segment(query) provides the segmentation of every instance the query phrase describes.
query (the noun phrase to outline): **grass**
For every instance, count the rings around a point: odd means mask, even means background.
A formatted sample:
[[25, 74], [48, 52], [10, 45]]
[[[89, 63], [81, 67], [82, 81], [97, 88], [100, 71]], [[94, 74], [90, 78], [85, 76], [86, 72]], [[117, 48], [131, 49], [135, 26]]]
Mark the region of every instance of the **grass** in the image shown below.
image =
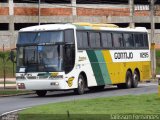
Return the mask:
[[87, 118], [88, 119], [93, 119], [97, 118], [99, 120], [100, 118], [98, 117], [102, 117], [103, 120], [105, 116], [106, 118], [110, 117], [106, 115], [113, 114], [159, 114], [160, 112], [160, 106], [159, 108], [160, 102], [160, 97], [156, 94], [149, 94], [147, 95], [140, 95], [136, 96], [132, 95], [124, 96], [113, 97], [105, 98], [100, 98], [85, 100], [79, 100], [67, 102], [49, 104], [45, 105], [38, 106], [28, 109], [24, 110], [19, 113], [19, 120], [27, 120], [28, 118], [31, 120], [51, 120], [54, 118], [59, 119], [66, 119], [69, 117], [74, 119], [85, 120], [86, 120], [86, 118], [86, 116], [91, 118]]
[[3, 90], [5, 89], [0, 89], [0, 96], [7, 95], [14, 95], [27, 93], [31, 93], [31, 91], [21, 91], [13, 89], [7, 89]]
[[156, 50], [156, 73], [159, 74], [160, 74], [160, 50]]
[[[16, 82], [6, 81], [5, 84], [16, 84]], [[4, 84], [4, 82], [0, 82], [0, 84]]]
[[[6, 77], [11, 78], [11, 77], [15, 77], [15, 73], [13, 73], [13, 63], [9, 60], [7, 60], [7, 59], [9, 56], [9, 52], [5, 52], [4, 54], [6, 59], [4, 60], [6, 61], [5, 67], [6, 73]], [[3, 78], [4, 77], [3, 72], [3, 61], [1, 57], [0, 60], [0, 78]], [[1, 52], [0, 52], [1, 54], [3, 53]], [[15, 67], [14, 70], [15, 72]], [[15, 65], [14, 64], [14, 66], [15, 66]]]

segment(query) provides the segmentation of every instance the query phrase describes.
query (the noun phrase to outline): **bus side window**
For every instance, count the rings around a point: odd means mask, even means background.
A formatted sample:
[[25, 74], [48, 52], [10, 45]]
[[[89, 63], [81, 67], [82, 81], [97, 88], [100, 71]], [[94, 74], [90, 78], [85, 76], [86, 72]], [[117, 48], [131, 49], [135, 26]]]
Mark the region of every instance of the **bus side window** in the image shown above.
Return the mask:
[[96, 32], [90, 32], [89, 35], [90, 47], [93, 48], [100, 48], [100, 34]]
[[144, 33], [143, 36], [144, 40], [143, 38], [144, 46], [144, 47], [148, 48], [148, 38], [147, 33]]
[[121, 33], [113, 33], [113, 39], [114, 47], [117, 48], [122, 48], [124, 46], [123, 43], [123, 38]]
[[134, 34], [135, 46], [137, 48], [143, 48], [144, 47], [143, 42], [143, 34]]
[[111, 33], [102, 32], [101, 34], [102, 46], [104, 48], [111, 48], [112, 46], [112, 38]]
[[128, 48], [133, 48], [134, 46], [134, 42], [133, 37], [131, 33], [125, 33], [123, 34], [124, 38], [125, 47]]
[[66, 74], [70, 72], [73, 68], [75, 63], [75, 45], [65, 45], [64, 50], [64, 64], [65, 68], [64, 66], [65, 72]]
[[88, 37], [87, 32], [79, 31], [77, 31], [77, 43], [78, 49], [83, 49], [88, 48]]
[[69, 30], [65, 30], [65, 42], [68, 43], [74, 43], [74, 30], [68, 29]]

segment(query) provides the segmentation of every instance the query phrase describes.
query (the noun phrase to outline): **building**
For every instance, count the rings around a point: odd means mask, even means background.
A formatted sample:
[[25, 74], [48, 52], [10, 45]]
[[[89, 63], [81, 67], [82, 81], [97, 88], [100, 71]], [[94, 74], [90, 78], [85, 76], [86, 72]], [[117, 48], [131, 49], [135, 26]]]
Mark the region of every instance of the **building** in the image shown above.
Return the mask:
[[[41, 0], [40, 10], [41, 15], [40, 20], [41, 24], [52, 23], [60, 23], [77, 22], [81, 22], [104, 23], [113, 23], [118, 25], [121, 27], [127, 27], [131, 21], [132, 19], [130, 16], [130, 8], [127, 0], [86, 0]], [[38, 23], [38, 15], [39, 11], [38, 6], [38, 0], [0, 0], [0, 49], [2, 48], [3, 44], [5, 45], [5, 49], [10, 49], [15, 47], [15, 42], [16, 44], [18, 30], [24, 27], [26, 27], [39, 24]], [[135, 26], [140, 26], [145, 27], [150, 30], [150, 19], [151, 21], [150, 13], [149, 9], [150, 9], [148, 0], [133, 0], [135, 1], [135, 5], [134, 9], [135, 9], [133, 20], [135, 22]], [[160, 40], [160, 4], [159, 0], [155, 3], [155, 14], [156, 38], [155, 36], [156, 43], [160, 43], [159, 38]]]

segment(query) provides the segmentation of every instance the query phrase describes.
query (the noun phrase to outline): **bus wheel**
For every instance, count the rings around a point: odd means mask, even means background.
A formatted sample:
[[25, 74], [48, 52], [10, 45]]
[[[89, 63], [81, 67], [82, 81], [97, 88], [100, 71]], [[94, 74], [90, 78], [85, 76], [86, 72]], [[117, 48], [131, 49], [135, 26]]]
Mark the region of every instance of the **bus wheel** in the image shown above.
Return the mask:
[[36, 93], [39, 97], [44, 97], [46, 95], [47, 91], [45, 90], [37, 90]]
[[131, 88], [132, 82], [132, 75], [130, 71], [127, 71], [126, 75], [126, 79], [125, 88]]
[[132, 75], [130, 71], [127, 71], [126, 76], [126, 82], [125, 83], [117, 84], [117, 87], [120, 89], [124, 89], [131, 88], [132, 82]]
[[138, 86], [138, 82], [140, 79], [140, 77], [137, 71], [134, 71], [132, 83], [132, 88], [136, 88]]
[[85, 91], [86, 84], [85, 83], [84, 77], [81, 75], [79, 75], [78, 80], [78, 88], [74, 90], [75, 93], [80, 95], [84, 93]]

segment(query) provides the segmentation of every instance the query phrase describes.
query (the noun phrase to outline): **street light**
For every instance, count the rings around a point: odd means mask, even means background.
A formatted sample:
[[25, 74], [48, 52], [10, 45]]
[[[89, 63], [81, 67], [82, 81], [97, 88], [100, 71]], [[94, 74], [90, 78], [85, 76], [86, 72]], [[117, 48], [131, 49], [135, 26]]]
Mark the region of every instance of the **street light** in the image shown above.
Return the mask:
[[151, 40], [151, 58], [152, 64], [151, 62], [152, 66], [152, 78], [155, 78], [156, 72], [156, 62], [155, 47], [155, 15], [154, 17], [155, 8], [154, 10], [155, 6], [154, 5], [157, 0], [150, 0], [150, 15], [151, 29], [151, 38], [150, 36]]
[[38, 7], [38, 22], [40, 26], [40, 19], [41, 11], [40, 6], [41, 0], [39, 0]]

